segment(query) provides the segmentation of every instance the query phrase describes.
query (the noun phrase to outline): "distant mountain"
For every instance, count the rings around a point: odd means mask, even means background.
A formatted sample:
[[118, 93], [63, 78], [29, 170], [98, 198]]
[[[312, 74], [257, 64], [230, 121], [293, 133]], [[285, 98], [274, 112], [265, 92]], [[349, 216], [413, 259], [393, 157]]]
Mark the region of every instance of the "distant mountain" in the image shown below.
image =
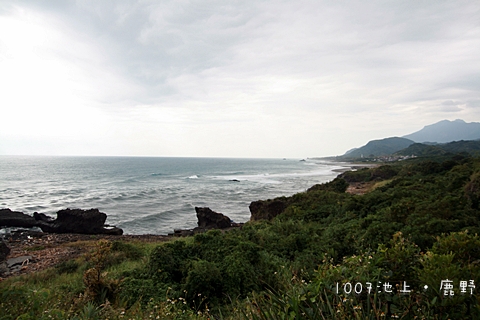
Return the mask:
[[356, 150], [358, 150], [358, 148], [353, 148], [345, 152], [345, 155], [347, 155], [351, 153]]
[[416, 132], [402, 137], [395, 137], [378, 140], [373, 140], [369, 142], [364, 146], [348, 150], [344, 155], [335, 157], [336, 159], [349, 160], [359, 158], [368, 158], [393, 155], [400, 156], [408, 156], [412, 155], [419, 156], [429, 156], [442, 155], [448, 153], [453, 153], [466, 152], [472, 154], [480, 154], [480, 123], [476, 122], [467, 123], [462, 120], [448, 121], [450, 120], [444, 120], [434, 124], [425, 126], [422, 130]]
[[408, 135], [403, 136], [403, 138], [409, 139], [419, 143], [427, 142], [446, 143], [454, 141], [467, 140], [475, 140], [480, 139], [480, 123], [476, 122], [467, 123], [464, 121], [459, 119], [454, 121], [444, 120], [431, 125], [426, 125], [423, 129]]
[[406, 138], [394, 137], [377, 140], [373, 140], [367, 143], [366, 145], [356, 149], [350, 150], [341, 157], [344, 158], [352, 158], [371, 157], [375, 157], [380, 156], [389, 155], [406, 148], [415, 142]]

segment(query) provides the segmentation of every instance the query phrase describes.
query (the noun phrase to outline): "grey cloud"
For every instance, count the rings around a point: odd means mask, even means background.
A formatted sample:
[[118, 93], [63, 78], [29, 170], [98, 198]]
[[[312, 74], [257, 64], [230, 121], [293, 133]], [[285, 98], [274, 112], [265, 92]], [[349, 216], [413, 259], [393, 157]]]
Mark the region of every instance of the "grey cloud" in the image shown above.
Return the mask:
[[446, 100], [441, 104], [444, 106], [456, 106], [464, 104], [463, 102], [450, 100]]
[[[256, 2], [232, 1], [110, 1], [78, 0], [74, 1], [22, 1], [30, 5], [56, 14], [103, 49], [110, 63], [117, 66], [125, 78], [142, 87], [142, 93], [131, 100], [149, 104], [211, 98], [221, 88], [226, 95], [253, 96], [259, 101], [276, 105], [297, 100], [299, 108], [324, 109], [332, 106], [345, 112], [381, 110], [385, 106], [412, 104], [429, 101], [441, 110], [449, 106], [436, 104], [447, 97], [456, 100], [478, 100], [480, 42], [473, 30], [479, 30], [480, 5], [467, 2], [374, 1], [345, 3], [326, 1], [264, 1]], [[301, 79], [300, 83], [310, 86], [309, 90], [290, 90], [294, 94], [262, 92], [266, 80]], [[218, 104], [223, 101], [212, 101], [201, 106]]]
[[456, 105], [442, 105], [439, 109], [440, 112], [459, 112], [463, 110], [463, 109]]
[[470, 108], [480, 108], [480, 98], [479, 100], [475, 100], [467, 101], [466, 105]]

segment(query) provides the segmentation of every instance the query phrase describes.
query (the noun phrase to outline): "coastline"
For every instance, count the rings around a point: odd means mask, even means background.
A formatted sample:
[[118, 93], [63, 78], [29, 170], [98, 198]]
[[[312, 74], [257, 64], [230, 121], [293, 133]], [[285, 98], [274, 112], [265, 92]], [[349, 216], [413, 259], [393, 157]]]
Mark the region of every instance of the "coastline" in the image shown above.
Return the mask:
[[179, 158], [55, 158], [49, 159], [28, 157], [20, 159], [14, 158], [0, 159], [0, 181], [4, 182], [3, 199], [0, 203], [0, 208], [7, 208], [30, 215], [37, 212], [54, 217], [57, 211], [69, 208], [97, 208], [108, 215], [107, 223], [123, 229], [125, 234], [167, 234], [176, 229], [190, 229], [196, 226], [194, 207], [209, 207], [213, 210], [224, 213], [237, 222], [249, 221], [250, 213], [248, 207], [251, 201], [291, 195], [306, 190], [316, 184], [331, 181], [340, 173], [332, 170], [345, 167], [349, 164], [311, 159], [301, 163], [298, 159], [201, 159]]
[[[166, 234], [129, 234], [119, 235], [97, 234], [57, 233], [39, 232], [26, 230], [17, 232], [13, 232], [8, 236], [4, 236], [7, 244], [11, 251], [8, 257], [9, 259], [24, 258], [20, 268], [5, 277], [14, 276], [36, 272], [52, 267], [63, 261], [75, 259], [88, 252], [96, 241], [101, 240], [133, 242], [138, 242], [159, 243], [171, 240], [178, 237], [192, 234], [190, 229], [179, 229], [172, 228], [170, 233]], [[332, 180], [342, 173], [363, 168], [378, 166], [378, 164], [370, 165], [339, 162], [331, 164], [342, 167], [330, 170], [337, 174]], [[356, 184], [349, 186], [346, 192], [354, 194], [362, 194], [368, 189]], [[238, 227], [228, 228], [233, 230]]]
[[[398, 278], [406, 278], [413, 283], [429, 278], [428, 287], [435, 287], [443, 277], [441, 271], [442, 265], [433, 270], [421, 270], [406, 274], [400, 272], [397, 252], [401, 252], [400, 265], [420, 265], [426, 257], [442, 255], [434, 252], [439, 245], [455, 249], [463, 254], [454, 262], [460, 275], [468, 275], [474, 270], [471, 282], [479, 282], [474, 253], [468, 249], [478, 247], [479, 223], [472, 202], [462, 201], [474, 168], [478, 171], [479, 160], [458, 158], [427, 166], [433, 162], [414, 162], [398, 166], [385, 165], [370, 169], [348, 172], [328, 183], [317, 185], [293, 196], [260, 201], [251, 204], [252, 221], [282, 216], [274, 221], [247, 224], [237, 232], [224, 232], [216, 230], [183, 240], [166, 242], [174, 237], [153, 235], [123, 236], [29, 234], [25, 234], [13, 239], [12, 257], [19, 256], [15, 272], [0, 284], [12, 296], [2, 304], [19, 311], [12, 314], [21, 315], [31, 306], [23, 301], [31, 301], [42, 306], [36, 316], [52, 311], [50, 299], [58, 300], [57, 292], [64, 296], [62, 312], [69, 315], [80, 314], [92, 305], [106, 318], [113, 314], [134, 318], [140, 312], [142, 318], [147, 318], [149, 314], [170, 315], [172, 311], [179, 315], [189, 312], [194, 316], [198, 310], [198, 302], [207, 301], [209, 308], [228, 308], [234, 320], [239, 305], [246, 310], [255, 310], [264, 300], [244, 303], [243, 297], [249, 294], [269, 294], [267, 308], [271, 309], [269, 288], [279, 286], [279, 298], [291, 293], [302, 292], [294, 298], [301, 299], [306, 291], [310, 296], [318, 296], [318, 288], [334, 288], [333, 284], [344, 281], [345, 274], [339, 274], [335, 269], [339, 267], [355, 277], [366, 266], [376, 274], [386, 274], [379, 281], [389, 280], [389, 274], [399, 273]], [[445, 207], [443, 196], [447, 190], [452, 196], [454, 202], [464, 203], [455, 212], [468, 212], [458, 225], [456, 215], [446, 217], [439, 208]], [[389, 214], [397, 207], [397, 201], [410, 204], [420, 210], [406, 213], [408, 218], [399, 223], [398, 216]], [[325, 299], [333, 299], [331, 305], [338, 306], [343, 319], [350, 315], [338, 294], [330, 290]], [[437, 213], [433, 218], [441, 222], [442, 228], [438, 230], [437, 225], [420, 224], [412, 218], [425, 216], [431, 212]], [[347, 187], [360, 187], [371, 186], [372, 195], [358, 196], [345, 193]], [[457, 173], [465, 183], [452, 190], [449, 183], [452, 173]], [[412, 285], [415, 301], [421, 301], [425, 294]], [[354, 313], [360, 303], [364, 309], [370, 300], [362, 299], [352, 305]], [[429, 291], [430, 299], [417, 310], [430, 310], [428, 303], [437, 292]], [[465, 297], [463, 314], [469, 316], [469, 297]], [[124, 299], [128, 300], [139, 308], [125, 308]], [[326, 315], [338, 315], [337, 309], [325, 309]], [[326, 305], [323, 300], [313, 306], [319, 310]], [[384, 234], [375, 232], [379, 227], [388, 229]], [[26, 300], [15, 298], [18, 289]], [[317, 270], [332, 271], [318, 277]], [[383, 308], [388, 308], [389, 300], [381, 302]], [[476, 199], [476, 193], [469, 193], [469, 199]], [[431, 195], [432, 202], [425, 204], [425, 199]], [[190, 303], [174, 306], [175, 301]], [[443, 233], [453, 227], [457, 227], [449, 234]], [[356, 282], [371, 280], [364, 276]], [[428, 179], [431, 183], [425, 187], [423, 180]], [[389, 247], [388, 251], [371, 249]], [[267, 285], [257, 285], [267, 278]], [[397, 304], [399, 308], [405, 305], [402, 300]], [[223, 296], [236, 296], [233, 301]], [[374, 207], [380, 208], [365, 216]], [[373, 219], [379, 223], [368, 224]], [[37, 290], [47, 295], [37, 295]], [[327, 260], [324, 252], [330, 252]], [[471, 227], [464, 226], [473, 221]], [[84, 304], [78, 305], [79, 298]], [[411, 312], [410, 308], [401, 312]]]

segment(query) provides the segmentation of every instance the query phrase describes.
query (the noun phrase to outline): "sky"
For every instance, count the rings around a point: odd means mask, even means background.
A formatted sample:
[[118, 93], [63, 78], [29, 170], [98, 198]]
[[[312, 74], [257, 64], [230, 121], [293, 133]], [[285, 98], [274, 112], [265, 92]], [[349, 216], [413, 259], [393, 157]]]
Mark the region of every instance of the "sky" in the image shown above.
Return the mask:
[[462, 119], [468, 122], [480, 122], [480, 1], [272, 1], [200, 1], [48, 0], [1, 0], [0, 8], [0, 155], [171, 156], [194, 157], [298, 158], [339, 155], [352, 148], [364, 145], [370, 140], [410, 134], [438, 121]]

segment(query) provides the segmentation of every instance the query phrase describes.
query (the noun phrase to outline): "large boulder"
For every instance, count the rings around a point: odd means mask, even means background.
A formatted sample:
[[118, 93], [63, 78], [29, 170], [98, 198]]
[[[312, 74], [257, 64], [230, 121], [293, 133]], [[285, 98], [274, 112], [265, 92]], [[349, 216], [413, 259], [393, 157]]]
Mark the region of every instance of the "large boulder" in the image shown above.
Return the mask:
[[221, 229], [228, 228], [232, 226], [232, 222], [229, 217], [226, 216], [221, 213], [214, 212], [210, 208], [206, 207], [194, 207], [197, 214], [198, 223], [198, 227], [205, 229]]
[[10, 227], [31, 228], [36, 226], [36, 221], [32, 216], [25, 214], [21, 212], [13, 211], [7, 208], [8, 209], [0, 209], [0, 227]]
[[44, 232], [57, 233], [68, 233], [91, 234], [103, 234], [120, 235], [124, 233], [122, 229], [105, 225], [107, 215], [101, 212], [97, 209], [84, 210], [80, 209], [68, 209], [57, 211], [57, 219], [54, 219], [42, 213], [35, 212], [33, 217], [21, 212], [12, 211], [9, 209], [0, 209], [0, 227], [12, 227], [25, 228], [40, 227]]
[[57, 212], [57, 219], [53, 219], [43, 214], [35, 213], [34, 214], [37, 224], [44, 232], [59, 233], [69, 233], [92, 234], [107, 234], [122, 235], [123, 230], [116, 228], [106, 228], [105, 223], [107, 216], [106, 214], [101, 212], [97, 209], [84, 210], [80, 209], [65, 209]]
[[289, 203], [287, 198], [283, 197], [273, 199], [265, 200], [260, 200], [252, 202], [249, 206], [250, 211], [251, 215], [250, 221], [265, 220], [270, 220], [280, 214], [288, 207]]

